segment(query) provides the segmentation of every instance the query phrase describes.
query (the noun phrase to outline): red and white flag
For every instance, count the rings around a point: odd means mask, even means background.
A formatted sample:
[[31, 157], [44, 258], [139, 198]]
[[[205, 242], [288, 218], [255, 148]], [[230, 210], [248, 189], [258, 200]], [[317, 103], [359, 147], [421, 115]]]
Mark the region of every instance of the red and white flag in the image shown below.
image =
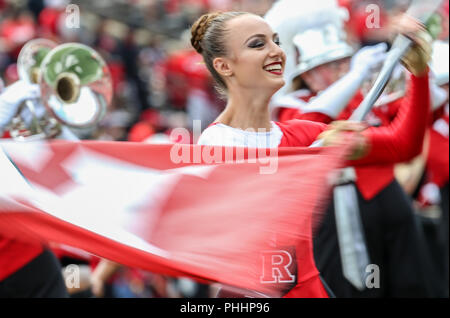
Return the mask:
[[[310, 248], [312, 236], [311, 223], [319, 205], [324, 201], [328, 190], [330, 173], [342, 165], [344, 152], [336, 148], [298, 148], [280, 149], [268, 160], [276, 160], [276, 173], [261, 173], [261, 168], [270, 164], [260, 156], [252, 160], [236, 161], [237, 149], [232, 160], [222, 163], [211, 161], [211, 153], [215, 153], [214, 158], [223, 158], [227, 148], [184, 145], [151, 145], [138, 143], [53, 141], [42, 143], [24, 143], [6, 142], [0, 144], [0, 235], [36, 244], [57, 243], [68, 245], [131, 267], [136, 267], [153, 272], [173, 276], [187, 276], [201, 280], [212, 281], [275, 295], [274, 287], [261, 284], [263, 252], [273, 249], [274, 239], [280, 244]], [[181, 152], [194, 163], [179, 162]], [[303, 269], [299, 275], [308, 275], [307, 270]]]

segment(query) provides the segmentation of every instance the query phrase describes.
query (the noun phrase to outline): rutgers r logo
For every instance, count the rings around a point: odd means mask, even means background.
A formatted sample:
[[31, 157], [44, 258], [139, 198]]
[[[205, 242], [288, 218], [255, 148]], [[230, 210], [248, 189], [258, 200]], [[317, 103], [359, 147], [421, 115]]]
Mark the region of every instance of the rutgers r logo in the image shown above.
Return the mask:
[[274, 283], [294, 283], [296, 280], [296, 276], [292, 273], [290, 269], [293, 262], [293, 258], [289, 252], [284, 250], [272, 250], [262, 252], [262, 264], [263, 268], [262, 275], [260, 278], [260, 282], [265, 284]]

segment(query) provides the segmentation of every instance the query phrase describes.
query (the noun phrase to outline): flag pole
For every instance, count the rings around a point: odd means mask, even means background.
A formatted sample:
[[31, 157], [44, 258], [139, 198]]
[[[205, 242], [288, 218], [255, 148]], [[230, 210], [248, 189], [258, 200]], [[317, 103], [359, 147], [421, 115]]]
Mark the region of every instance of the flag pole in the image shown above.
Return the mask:
[[[372, 88], [358, 107], [350, 117], [350, 121], [362, 121], [371, 110], [373, 106], [378, 99], [385, 88], [397, 64], [412, 45], [413, 41], [400, 33], [394, 41], [391, 49], [388, 53], [386, 60]], [[422, 1], [417, 0], [412, 3], [407, 12], [408, 15], [417, 19], [425, 25], [431, 17], [441, 4], [441, 0], [432, 0]], [[427, 9], [424, 13], [423, 9]]]
[[[342, 265], [343, 275], [353, 286], [359, 290], [364, 290], [367, 273], [366, 268], [370, 261], [365, 241], [365, 237], [362, 225], [357, 197], [356, 187], [354, 183], [356, 180], [356, 175], [353, 167], [347, 167], [341, 170], [341, 182], [338, 181], [333, 190], [334, 201], [334, 209], [339, 247]], [[363, 121], [385, 88], [397, 64], [412, 45], [413, 41], [403, 35], [398, 35], [394, 42], [385, 62], [373, 86], [362, 102], [351, 116], [349, 120], [356, 121]], [[411, 5], [407, 13], [425, 24], [430, 18], [441, 2], [440, 0], [419, 1], [415, 0]], [[323, 140], [318, 140], [310, 146], [313, 147], [319, 147], [323, 146]], [[426, 11], [422, 8], [424, 3], [428, 6]]]

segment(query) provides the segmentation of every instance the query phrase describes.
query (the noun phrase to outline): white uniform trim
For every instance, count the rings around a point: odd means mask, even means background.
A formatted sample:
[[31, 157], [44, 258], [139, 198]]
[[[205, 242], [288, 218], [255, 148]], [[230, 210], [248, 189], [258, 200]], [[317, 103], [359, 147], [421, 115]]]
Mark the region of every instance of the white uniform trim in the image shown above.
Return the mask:
[[306, 89], [302, 89], [290, 93], [286, 95], [282, 96], [274, 97], [271, 102], [269, 106], [271, 117], [272, 119], [277, 120], [279, 115], [280, 108], [286, 108], [297, 109], [303, 112], [304, 108], [307, 107], [307, 103], [301, 99], [304, 97], [307, 97], [311, 95], [310, 91]]

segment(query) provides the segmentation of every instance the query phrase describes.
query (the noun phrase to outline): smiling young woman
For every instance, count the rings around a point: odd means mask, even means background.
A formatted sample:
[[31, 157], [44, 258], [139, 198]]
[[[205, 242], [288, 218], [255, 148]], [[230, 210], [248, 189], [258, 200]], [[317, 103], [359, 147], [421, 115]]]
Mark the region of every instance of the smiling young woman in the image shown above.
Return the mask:
[[[332, 123], [328, 126], [322, 123], [300, 120], [294, 120], [281, 123], [270, 122], [269, 103], [273, 95], [284, 85], [283, 74], [286, 60], [286, 56], [279, 43], [278, 36], [261, 17], [249, 13], [233, 12], [207, 14], [200, 17], [191, 29], [192, 34], [191, 43], [198, 53], [202, 54], [206, 65], [216, 81], [220, 92], [227, 96], [227, 106], [214, 123], [203, 132], [198, 142], [202, 145], [209, 145], [260, 148], [293, 147], [308, 147], [318, 138], [323, 138], [326, 145], [342, 141], [344, 132], [352, 136], [354, 148], [348, 159], [358, 159], [351, 161], [350, 166], [381, 163], [406, 161], [420, 154], [430, 105], [427, 63], [429, 59], [429, 44], [414, 34], [408, 34], [416, 43], [405, 58], [408, 70], [412, 73], [408, 93], [395, 121], [387, 127], [365, 129], [364, 125], [347, 122]], [[281, 284], [286, 284], [285, 297], [327, 297], [327, 293], [321, 281], [314, 262], [311, 243], [303, 242], [296, 247], [290, 258], [295, 265], [294, 280], [277, 282]], [[283, 250], [283, 253], [291, 253], [291, 250]]]

